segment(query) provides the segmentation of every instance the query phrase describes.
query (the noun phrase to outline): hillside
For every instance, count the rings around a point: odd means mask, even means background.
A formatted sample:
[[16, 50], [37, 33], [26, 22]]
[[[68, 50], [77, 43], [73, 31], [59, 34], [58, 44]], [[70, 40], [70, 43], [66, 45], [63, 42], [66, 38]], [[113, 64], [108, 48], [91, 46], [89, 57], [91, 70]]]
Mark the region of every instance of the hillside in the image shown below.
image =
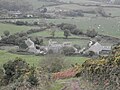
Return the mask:
[[0, 0], [0, 8], [4, 10], [5, 9], [11, 11], [17, 11], [18, 10], [23, 11], [27, 11], [32, 10], [32, 8], [31, 4], [28, 4], [30, 3], [23, 0], [10, 0], [12, 1], [6, 0]]

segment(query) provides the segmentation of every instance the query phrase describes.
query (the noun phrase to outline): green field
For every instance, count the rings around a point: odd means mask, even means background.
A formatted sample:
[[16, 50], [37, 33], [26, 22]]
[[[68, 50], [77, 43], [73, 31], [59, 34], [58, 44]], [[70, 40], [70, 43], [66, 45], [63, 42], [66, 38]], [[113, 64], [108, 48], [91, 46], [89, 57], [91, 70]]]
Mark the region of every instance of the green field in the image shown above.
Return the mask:
[[69, 23], [77, 25], [79, 29], [83, 29], [81, 30], [86, 31], [88, 29], [93, 29], [94, 28], [97, 32], [98, 30], [99, 34], [110, 35], [110, 36], [119, 37], [120, 39], [120, 20], [119, 22], [120, 18], [109, 18], [97, 17], [99, 18], [93, 17], [95, 18], [87, 17], [79, 17], [77, 18], [73, 18], [75, 19], [71, 18], [63, 19], [46, 20], [46, 22], [52, 22], [57, 24], [58, 23]]
[[95, 1], [89, 0], [60, 0], [66, 2], [71, 2], [69, 1], [76, 3], [91, 3], [89, 4], [93, 3], [97, 3]]
[[[44, 31], [31, 34], [31, 36], [38, 36], [49, 37], [53, 36], [50, 34], [54, 31], [51, 29], [49, 30]], [[55, 31], [55, 37], [60, 37], [64, 38], [65, 36], [64, 37], [64, 32], [63, 31], [56, 28]], [[69, 36], [69, 38], [81, 38], [75, 35], [70, 34], [72, 35]]]
[[27, 1], [32, 5], [34, 9], [36, 9], [42, 7], [44, 5], [51, 5], [56, 3], [51, 2], [47, 2], [35, 0], [25, 0]]
[[[31, 65], [33, 65], [38, 66], [40, 62], [40, 61], [44, 60], [45, 57], [43, 56], [27, 55], [20, 55], [8, 53], [9, 52], [5, 51], [0, 50], [0, 66], [1, 66], [5, 63], [10, 60], [14, 60], [17, 56], [18, 57], [22, 58], [26, 61]], [[80, 63], [81, 64], [88, 58], [80, 57], [65, 57], [65, 61], [70, 63], [71, 64]]]
[[[82, 36], [77, 36], [70, 34], [72, 35], [67, 38], [69, 39], [65, 39], [64, 32], [60, 30], [56, 30], [54, 38], [52, 38], [53, 40], [58, 42], [59, 43], [68, 42], [72, 42], [72, 44], [76, 44], [82, 46], [80, 47], [85, 47], [88, 43], [89, 41], [90, 40]], [[52, 31], [47, 30], [45, 31], [44, 31], [37, 33], [32, 34], [29, 36], [37, 36], [48, 37], [52, 37], [51, 32]], [[49, 39], [44, 39], [44, 44], [48, 45]], [[81, 38], [85, 38], [86, 39], [81, 39]], [[57, 37], [57, 38], [56, 39], [56, 37]]]
[[[120, 38], [120, 17], [112, 18], [96, 17], [79, 17], [71, 18], [69, 17], [65, 19], [44, 19], [44, 22], [51, 23], [59, 24], [62, 23], [68, 23], [78, 25], [76, 26], [84, 32], [86, 32], [87, 29], [92, 29], [94, 28], [97, 32], [98, 30], [99, 34], [102, 34], [111, 36], [118, 37]], [[23, 21], [27, 21], [32, 22], [32, 21], [36, 21], [40, 20], [38, 21], [43, 21], [43, 19], [20, 19]], [[41, 33], [39, 33], [36, 35], [40, 34], [41, 36]], [[45, 32], [46, 33], [45, 31], [43, 34], [43, 36]], [[6, 28], [5, 26], [4, 29]], [[60, 34], [61, 36], [61, 33]]]
[[22, 31], [28, 30], [32, 28], [33, 28], [35, 27], [25, 26], [18, 26], [11, 24], [6, 24], [0, 23], [0, 35], [3, 35], [3, 32], [7, 30], [8, 32], [9, 30], [11, 34], [14, 33]]

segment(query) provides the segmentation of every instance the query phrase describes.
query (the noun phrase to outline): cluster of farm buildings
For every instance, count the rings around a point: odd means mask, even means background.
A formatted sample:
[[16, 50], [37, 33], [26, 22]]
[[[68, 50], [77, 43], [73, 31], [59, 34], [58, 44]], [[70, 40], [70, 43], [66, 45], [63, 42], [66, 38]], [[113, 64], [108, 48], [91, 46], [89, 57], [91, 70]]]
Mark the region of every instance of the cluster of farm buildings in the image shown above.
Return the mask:
[[60, 53], [62, 48], [65, 47], [69, 47], [73, 48], [75, 52], [73, 53], [78, 54], [84, 53], [82, 54], [84, 54], [91, 51], [98, 55], [103, 52], [105, 53], [103, 54], [107, 54], [111, 51], [112, 47], [110, 46], [105, 46], [101, 45], [99, 42], [90, 41], [87, 47], [85, 47], [79, 50], [73, 46], [71, 42], [64, 42], [61, 44], [55, 41], [49, 40], [49, 44], [46, 46], [40, 46], [40, 49], [37, 49], [35, 44], [34, 43], [34, 42], [29, 39], [28, 38], [25, 42], [28, 47], [28, 49], [27, 49], [29, 53], [40, 54], [47, 54], [49, 50], [52, 50], [52, 53]]

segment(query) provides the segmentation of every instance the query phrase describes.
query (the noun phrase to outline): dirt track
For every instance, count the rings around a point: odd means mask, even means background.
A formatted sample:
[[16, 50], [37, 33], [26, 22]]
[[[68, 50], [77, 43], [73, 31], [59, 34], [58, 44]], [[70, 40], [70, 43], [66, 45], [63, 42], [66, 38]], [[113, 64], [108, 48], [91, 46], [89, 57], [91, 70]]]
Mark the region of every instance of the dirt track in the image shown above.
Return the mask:
[[92, 88], [94, 88], [91, 84], [85, 81], [81, 80], [82, 81], [78, 80], [73, 80], [75, 79], [68, 81], [66, 81], [63, 85], [65, 86], [60, 90], [95, 90]]

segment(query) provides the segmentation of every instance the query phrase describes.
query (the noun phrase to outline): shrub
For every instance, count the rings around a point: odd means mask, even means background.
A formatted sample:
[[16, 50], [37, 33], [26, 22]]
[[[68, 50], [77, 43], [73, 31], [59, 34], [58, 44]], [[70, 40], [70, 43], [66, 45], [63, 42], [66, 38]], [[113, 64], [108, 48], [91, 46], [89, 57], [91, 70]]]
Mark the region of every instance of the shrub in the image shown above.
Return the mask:
[[79, 73], [80, 77], [82, 77], [86, 80], [92, 82], [92, 84], [97, 88], [94, 90], [119, 90], [119, 86], [120, 84], [119, 80], [120, 76], [120, 45], [113, 47], [113, 49], [110, 55], [106, 57], [100, 57], [96, 59], [91, 59], [87, 60], [82, 64], [82, 68]]
[[16, 25], [24, 25], [26, 24], [22, 21], [16, 21]]
[[65, 68], [65, 64], [64, 57], [61, 55], [53, 54], [49, 54], [49, 55], [45, 57], [43, 61], [42, 61], [40, 65], [43, 69], [45, 71], [51, 73], [53, 73], [61, 71], [61, 69]]
[[63, 47], [62, 52], [62, 54], [67, 55], [72, 55], [76, 52], [75, 51], [73, 47]]
[[39, 81], [38, 80], [38, 79], [35, 73], [36, 73], [35, 70], [36, 68], [35, 67], [31, 67], [30, 72], [31, 70], [29, 77], [27, 81], [30, 82], [31, 85], [33, 86], [37, 86]]
[[38, 25], [38, 22], [34, 22], [34, 25]]
[[10, 34], [10, 32], [8, 31], [4, 31], [4, 35], [7, 36], [11, 35]]
[[88, 55], [91, 57], [95, 55], [95, 52], [91, 51], [90, 52], [89, 50]]
[[76, 25], [68, 24], [64, 24], [63, 27], [60, 28], [63, 30], [67, 30], [65, 29], [72, 30], [76, 28]]
[[70, 37], [70, 31], [69, 30], [65, 30], [64, 33], [64, 35], [67, 39], [69, 35]]
[[27, 36], [27, 33], [25, 32], [20, 32], [19, 35], [19, 37]]
[[18, 43], [19, 47], [20, 48], [24, 49], [28, 48], [28, 47], [25, 42], [26, 39], [27, 41], [27, 37], [25, 36], [23, 37], [18, 38], [16, 42]]
[[89, 37], [93, 38], [98, 35], [98, 32], [95, 31], [95, 29], [91, 30], [87, 30], [86, 35]]
[[84, 33], [80, 30], [78, 29], [75, 29], [71, 30], [71, 33], [77, 35], [83, 34]]
[[20, 77], [21, 77], [22, 74], [23, 76], [24, 72], [25, 74], [28, 69], [29, 68], [27, 63], [20, 58], [16, 58], [14, 61], [10, 61], [4, 64], [3, 67], [5, 72], [4, 81], [5, 81], [4, 84], [9, 84], [9, 82], [13, 82], [14, 81]]

